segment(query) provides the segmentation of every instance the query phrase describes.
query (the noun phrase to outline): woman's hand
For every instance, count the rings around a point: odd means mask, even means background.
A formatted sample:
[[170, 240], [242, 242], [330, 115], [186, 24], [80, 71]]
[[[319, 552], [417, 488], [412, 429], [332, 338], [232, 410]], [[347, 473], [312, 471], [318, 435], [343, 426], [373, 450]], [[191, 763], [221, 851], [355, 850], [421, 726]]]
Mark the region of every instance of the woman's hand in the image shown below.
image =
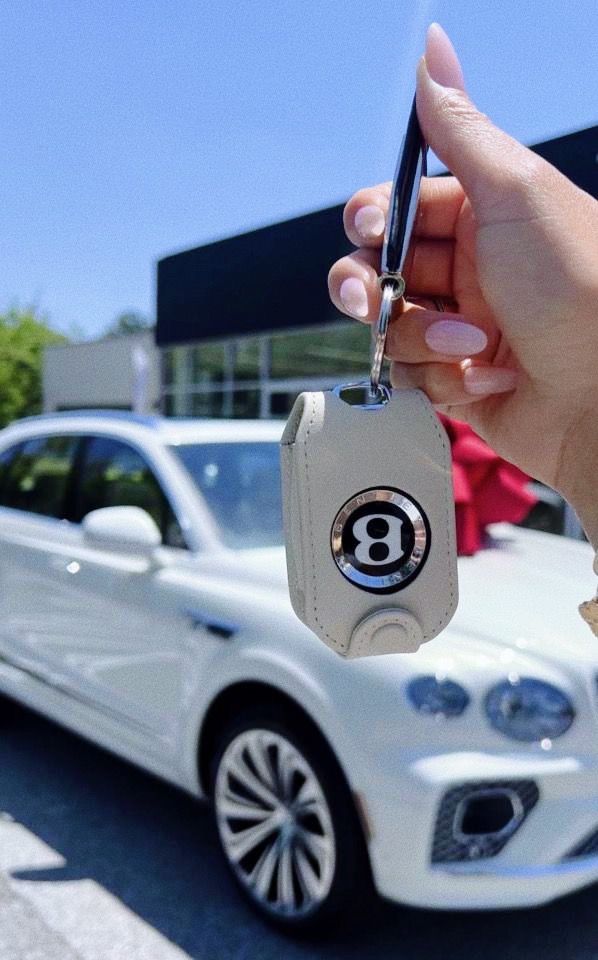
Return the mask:
[[[464, 94], [461, 68], [448, 38], [436, 24], [429, 31], [425, 57], [418, 67], [417, 107], [424, 138], [456, 177], [423, 179], [413, 243], [406, 267], [407, 295], [418, 302], [398, 309], [391, 324], [387, 343], [393, 386], [422, 388], [443, 411], [470, 424], [500, 455], [562, 492], [578, 511], [590, 537], [598, 542], [598, 202], [577, 188], [548, 163], [492, 125]], [[378, 267], [390, 184], [362, 190], [346, 204], [345, 227], [350, 240], [361, 249], [333, 265], [329, 279], [331, 297], [339, 309], [369, 323], [375, 320], [379, 306]], [[433, 309], [432, 299], [441, 297], [447, 310], [440, 314]]]

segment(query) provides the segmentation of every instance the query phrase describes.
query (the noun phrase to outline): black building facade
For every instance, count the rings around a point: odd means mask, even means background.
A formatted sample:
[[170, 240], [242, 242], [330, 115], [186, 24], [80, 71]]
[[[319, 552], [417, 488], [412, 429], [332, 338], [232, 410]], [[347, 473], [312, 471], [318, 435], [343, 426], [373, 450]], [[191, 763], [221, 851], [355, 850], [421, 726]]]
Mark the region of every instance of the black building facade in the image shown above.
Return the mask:
[[[164, 354], [163, 408], [166, 414], [257, 417], [285, 415], [299, 390], [324, 388], [341, 379], [353, 379], [367, 374], [369, 328], [341, 316], [328, 299], [326, 277], [331, 264], [350, 249], [342, 228], [342, 206], [339, 205], [166, 257], [158, 262], [157, 321], [157, 342]], [[598, 125], [541, 143], [532, 147], [580, 187], [598, 198]]]

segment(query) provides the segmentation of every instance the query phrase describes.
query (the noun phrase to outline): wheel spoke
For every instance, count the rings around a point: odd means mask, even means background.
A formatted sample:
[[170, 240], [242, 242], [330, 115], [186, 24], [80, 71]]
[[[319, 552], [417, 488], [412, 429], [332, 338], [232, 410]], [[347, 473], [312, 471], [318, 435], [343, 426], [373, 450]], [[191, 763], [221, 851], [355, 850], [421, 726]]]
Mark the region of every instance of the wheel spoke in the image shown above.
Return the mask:
[[282, 792], [283, 799], [288, 802], [292, 801], [291, 793], [293, 778], [296, 771], [296, 754], [288, 744], [279, 749], [278, 756], [278, 767], [280, 784]]
[[228, 843], [230, 855], [237, 863], [241, 860], [260, 843], [264, 840], [277, 828], [277, 824], [270, 819], [234, 833], [229, 830], [229, 836]]
[[299, 845], [296, 845], [294, 852], [296, 871], [305, 900], [317, 900], [320, 894], [321, 882], [315, 873], [312, 865]]
[[229, 792], [220, 803], [219, 809], [221, 814], [230, 819], [234, 819], [256, 821], [260, 821], [266, 819], [272, 815], [272, 811], [261, 806], [247, 802], [231, 792]]
[[280, 854], [278, 865], [277, 892], [278, 900], [287, 910], [294, 907], [295, 903], [295, 895], [293, 881], [291, 847], [288, 841], [283, 844]]
[[319, 799], [314, 788], [314, 783], [310, 780], [306, 779], [300, 788], [293, 802], [293, 808], [297, 813], [305, 812], [306, 808], [311, 808], [318, 805]]
[[275, 793], [277, 788], [275, 774], [272, 768], [267, 751], [262, 739], [256, 739], [250, 741], [247, 745], [247, 751], [256, 770], [263, 783]]
[[331, 855], [333, 845], [331, 839], [325, 836], [313, 833], [313, 832], [300, 827], [298, 830], [298, 836], [306, 848], [317, 861], [322, 872], [326, 861]]
[[268, 807], [275, 808], [278, 804], [278, 800], [274, 792], [258, 779], [249, 768], [241, 755], [239, 755], [230, 759], [228, 766], [229, 773], [233, 775], [239, 782], [264, 803]]
[[276, 838], [271, 844], [263, 853], [248, 878], [248, 879], [262, 899], [267, 899], [271, 885], [273, 876], [279, 860], [279, 845]]

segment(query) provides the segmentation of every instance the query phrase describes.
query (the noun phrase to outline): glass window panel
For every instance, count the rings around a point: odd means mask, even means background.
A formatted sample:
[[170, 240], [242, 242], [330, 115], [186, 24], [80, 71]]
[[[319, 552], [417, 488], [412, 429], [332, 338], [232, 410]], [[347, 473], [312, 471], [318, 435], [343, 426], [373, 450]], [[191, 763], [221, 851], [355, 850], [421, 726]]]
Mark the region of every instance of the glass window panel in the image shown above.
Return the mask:
[[23, 444], [19, 442], [19, 444], [12, 446], [0, 453], [0, 505], [5, 505], [4, 495], [5, 487], [5, 478], [7, 477], [10, 466], [22, 449]]
[[180, 382], [185, 380], [185, 368], [187, 360], [187, 347], [176, 347], [165, 350], [163, 355], [164, 361], [164, 381], [166, 386], [172, 386]]
[[236, 341], [235, 347], [234, 364], [234, 381], [250, 380], [255, 381], [259, 380], [260, 374], [260, 340], [257, 338], [249, 338]]
[[27, 441], [22, 446], [20, 452], [12, 461], [6, 472], [3, 500], [5, 506], [59, 519], [63, 519], [68, 514], [66, 501], [71, 469], [79, 438], [71, 436], [37, 438]]
[[341, 326], [315, 326], [306, 331], [271, 336], [271, 375], [273, 379], [338, 375], [346, 378], [361, 374], [366, 374], [369, 368], [370, 326], [353, 321]]
[[277, 392], [270, 395], [270, 414], [274, 417], [284, 417], [288, 416], [298, 394], [289, 392]]
[[165, 416], [171, 417], [176, 415], [176, 406], [175, 397], [171, 394], [166, 394], [163, 398], [163, 411]]
[[221, 417], [223, 414], [223, 407], [224, 395], [222, 391], [209, 392], [191, 395], [191, 410], [190, 415], [197, 417]]
[[190, 373], [192, 384], [197, 385], [221, 382], [225, 379], [225, 344], [221, 342], [206, 342], [190, 348]]
[[220, 528], [224, 542], [235, 550], [283, 544], [282, 523], [281, 490], [279, 459], [279, 444], [271, 442], [253, 443], [231, 443], [179, 444], [171, 449], [179, 458], [202, 493]]
[[238, 418], [255, 418], [259, 417], [260, 405], [260, 394], [259, 390], [234, 390], [232, 397], [232, 416]]
[[164, 350], [163, 355], [163, 372], [164, 382], [166, 386], [170, 386], [174, 384], [175, 380], [175, 367], [174, 350]]
[[80, 521], [90, 512], [97, 509], [114, 506], [135, 506], [144, 510], [154, 519], [162, 534], [164, 543], [173, 546], [184, 546], [184, 537], [175, 515], [154, 473], [142, 455], [127, 443], [107, 437], [93, 437], [88, 440], [79, 482], [78, 499], [74, 513], [76, 521]]

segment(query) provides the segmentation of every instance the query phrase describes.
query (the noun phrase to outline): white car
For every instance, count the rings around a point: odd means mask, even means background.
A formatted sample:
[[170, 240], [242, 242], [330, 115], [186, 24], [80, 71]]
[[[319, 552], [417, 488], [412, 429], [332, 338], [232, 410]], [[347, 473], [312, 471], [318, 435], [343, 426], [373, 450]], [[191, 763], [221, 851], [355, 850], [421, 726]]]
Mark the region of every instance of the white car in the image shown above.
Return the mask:
[[290, 928], [314, 925], [342, 909], [350, 914], [369, 885], [391, 901], [441, 908], [502, 908], [540, 904], [598, 879], [598, 646], [575, 608], [593, 589], [589, 546], [525, 529], [498, 528], [490, 547], [460, 562], [460, 607], [444, 634], [412, 654], [345, 661], [330, 651], [293, 615], [288, 596], [281, 530], [278, 467], [279, 422], [144, 419], [129, 414], [85, 412], [30, 418], [0, 432], [0, 690], [192, 793], [212, 798], [222, 849], [240, 885], [264, 915]]

